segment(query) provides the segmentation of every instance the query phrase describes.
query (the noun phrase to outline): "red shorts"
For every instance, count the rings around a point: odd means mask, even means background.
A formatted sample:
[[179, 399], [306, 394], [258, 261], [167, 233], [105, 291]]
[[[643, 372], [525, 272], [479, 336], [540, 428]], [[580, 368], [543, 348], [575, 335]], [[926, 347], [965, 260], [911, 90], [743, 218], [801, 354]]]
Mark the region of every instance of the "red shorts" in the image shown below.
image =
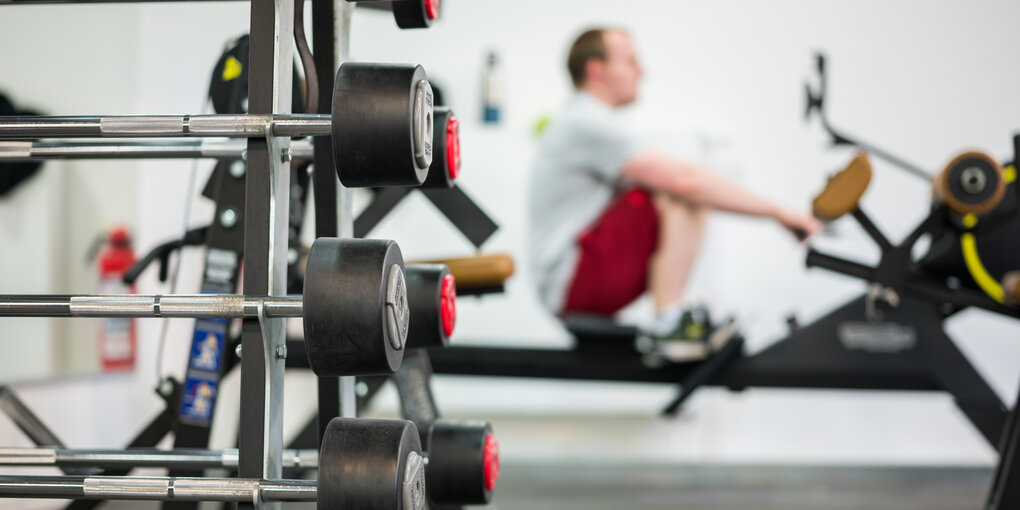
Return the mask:
[[578, 245], [581, 253], [576, 270], [568, 290], [566, 302], [561, 314], [580, 312], [611, 316], [643, 294], [647, 290], [649, 260], [658, 245], [659, 217], [651, 196], [648, 192], [637, 188], [620, 193], [596, 222], [579, 236]]

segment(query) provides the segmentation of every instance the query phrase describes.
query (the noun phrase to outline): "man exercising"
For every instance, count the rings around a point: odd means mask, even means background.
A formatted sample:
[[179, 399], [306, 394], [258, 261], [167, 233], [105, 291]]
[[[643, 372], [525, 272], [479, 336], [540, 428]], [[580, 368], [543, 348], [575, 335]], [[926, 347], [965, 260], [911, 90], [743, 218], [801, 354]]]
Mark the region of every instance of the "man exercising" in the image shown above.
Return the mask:
[[598, 28], [581, 33], [570, 49], [567, 65], [576, 91], [563, 112], [545, 133], [533, 165], [530, 186], [530, 258], [543, 302], [559, 315], [583, 313], [610, 317], [647, 291], [651, 293], [656, 309], [655, 327], [649, 333], [659, 340], [705, 340], [690, 334], [691, 315], [683, 308], [683, 290], [703, 240], [708, 210], [718, 210], [773, 219], [801, 239], [816, 233], [821, 226], [812, 216], [780, 207], [725, 177], [694, 164], [640, 147], [636, 135], [625, 129], [616, 109], [636, 101], [642, 71], [628, 33], [616, 28]]

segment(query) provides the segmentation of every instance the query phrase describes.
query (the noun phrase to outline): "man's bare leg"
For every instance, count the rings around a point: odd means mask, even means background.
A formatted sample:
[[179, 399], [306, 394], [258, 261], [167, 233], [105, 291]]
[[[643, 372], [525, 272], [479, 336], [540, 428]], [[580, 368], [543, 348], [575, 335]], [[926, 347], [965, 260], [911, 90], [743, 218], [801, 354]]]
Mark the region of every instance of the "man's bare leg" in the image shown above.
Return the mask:
[[650, 260], [648, 289], [652, 293], [657, 311], [661, 312], [671, 308], [677, 308], [681, 303], [689, 275], [702, 245], [707, 223], [708, 212], [706, 208], [692, 205], [666, 194], [659, 194], [654, 196], [654, 202], [660, 221], [658, 245]]

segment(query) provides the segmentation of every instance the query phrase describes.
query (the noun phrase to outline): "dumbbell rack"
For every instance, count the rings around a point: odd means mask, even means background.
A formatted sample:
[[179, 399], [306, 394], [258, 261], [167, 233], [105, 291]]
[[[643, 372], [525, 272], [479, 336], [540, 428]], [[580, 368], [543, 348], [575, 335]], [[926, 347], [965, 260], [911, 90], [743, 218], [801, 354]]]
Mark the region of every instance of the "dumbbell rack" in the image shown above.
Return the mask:
[[[282, 476], [283, 456], [282, 423], [283, 374], [286, 355], [284, 321], [263, 314], [259, 317], [246, 319], [242, 323], [241, 356], [244, 360], [241, 372], [239, 443], [236, 465], [238, 479], [279, 480]], [[244, 273], [242, 287], [245, 296], [282, 296], [286, 294], [287, 228], [290, 194], [290, 161], [279, 156], [288, 150], [291, 140], [268, 133], [266, 137], [249, 139], [246, 143], [244, 230]], [[291, 106], [294, 0], [251, 0], [251, 44], [249, 70], [249, 113], [254, 114], [286, 114]], [[352, 4], [341, 2], [337, 13], [332, 0], [312, 0], [316, 67], [320, 88], [314, 92], [327, 99], [319, 102], [321, 112], [329, 114], [334, 70], [347, 54]], [[315, 173], [317, 237], [350, 237], [353, 232], [349, 191], [341, 189], [338, 194], [335, 174], [328, 170]], [[354, 416], [353, 377], [320, 379], [320, 436], [332, 416]], [[315, 140], [315, 168], [334, 169], [331, 145], [321, 138]], [[279, 507], [277, 502], [264, 502], [266, 507]], [[335, 51], [339, 38], [340, 52]]]

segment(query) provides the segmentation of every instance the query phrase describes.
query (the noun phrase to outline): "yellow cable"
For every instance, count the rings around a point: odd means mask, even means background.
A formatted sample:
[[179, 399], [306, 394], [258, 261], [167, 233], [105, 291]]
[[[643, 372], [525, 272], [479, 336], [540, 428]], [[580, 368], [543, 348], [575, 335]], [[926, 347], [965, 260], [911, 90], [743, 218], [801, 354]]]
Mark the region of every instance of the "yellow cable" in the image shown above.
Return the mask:
[[1001, 285], [991, 276], [983, 265], [978, 254], [975, 237], [972, 233], [964, 233], [961, 237], [961, 245], [965, 263], [973, 279], [984, 292], [996, 301], [1000, 303], [1004, 302], [1004, 291]]
[[1017, 171], [1016, 167], [1011, 165], [1005, 168], [1003, 173], [1005, 182], [1010, 183], [1017, 179]]

